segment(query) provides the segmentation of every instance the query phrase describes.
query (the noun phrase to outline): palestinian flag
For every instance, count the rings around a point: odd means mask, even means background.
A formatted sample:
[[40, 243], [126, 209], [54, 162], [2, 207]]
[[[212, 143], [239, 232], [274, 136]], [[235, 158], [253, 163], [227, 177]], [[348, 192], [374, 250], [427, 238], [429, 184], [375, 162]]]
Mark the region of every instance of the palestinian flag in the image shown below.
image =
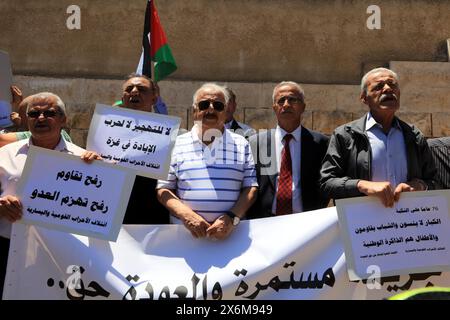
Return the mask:
[[[147, 4], [145, 17], [143, 39], [142, 43], [143, 47], [143, 52], [138, 66], [137, 73], [143, 74], [153, 79], [157, 82], [163, 79], [176, 70], [177, 66], [176, 64], [163, 29], [153, 0], [149, 0]], [[154, 77], [152, 77], [152, 60], [154, 63]]]

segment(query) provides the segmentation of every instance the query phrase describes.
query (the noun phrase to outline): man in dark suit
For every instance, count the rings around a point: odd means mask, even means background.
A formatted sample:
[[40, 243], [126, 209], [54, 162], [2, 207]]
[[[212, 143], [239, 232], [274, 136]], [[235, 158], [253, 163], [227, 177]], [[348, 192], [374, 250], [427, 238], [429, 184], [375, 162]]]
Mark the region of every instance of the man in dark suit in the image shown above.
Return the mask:
[[257, 201], [252, 207], [247, 215], [251, 219], [314, 210], [326, 207], [329, 200], [320, 193], [319, 188], [320, 169], [322, 160], [326, 152], [329, 138], [322, 134], [307, 129], [301, 125], [301, 118], [306, 106], [304, 92], [298, 83], [284, 81], [275, 86], [273, 93], [273, 108], [278, 121], [277, 128], [270, 130], [263, 130], [257, 135], [250, 137], [250, 142], [256, 165], [259, 190]]
[[233, 132], [245, 137], [247, 139], [252, 135], [256, 134], [256, 132], [253, 128], [248, 125], [238, 121], [234, 118], [234, 114], [237, 108], [236, 96], [232, 89], [226, 86], [224, 88], [228, 93], [230, 97], [227, 106], [225, 110], [226, 116], [225, 124], [225, 128], [230, 130]]

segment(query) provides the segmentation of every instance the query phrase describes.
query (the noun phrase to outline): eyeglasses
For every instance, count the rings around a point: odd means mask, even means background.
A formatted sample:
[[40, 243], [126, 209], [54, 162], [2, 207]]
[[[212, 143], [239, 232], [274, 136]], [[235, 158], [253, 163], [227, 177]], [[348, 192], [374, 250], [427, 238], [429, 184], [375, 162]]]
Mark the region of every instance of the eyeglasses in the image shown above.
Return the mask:
[[130, 93], [134, 90], [135, 86], [139, 92], [144, 93], [149, 92], [153, 92], [154, 90], [152, 88], [144, 86], [136, 85], [130, 85], [124, 89], [125, 92]]
[[289, 104], [295, 104], [303, 101], [302, 100], [302, 99], [296, 97], [290, 96], [286, 96], [288, 97], [282, 97], [276, 102], [279, 106], [283, 106], [284, 105], [286, 100], [287, 100]]
[[39, 118], [42, 113], [45, 118], [52, 118], [59, 114], [61, 114], [61, 112], [53, 110], [49, 110], [41, 111], [34, 110], [28, 112], [27, 115], [30, 118]]
[[224, 103], [223, 103], [219, 101], [215, 101], [203, 100], [197, 103], [199, 110], [203, 111], [208, 109], [210, 106], [210, 104], [212, 104], [214, 109], [219, 112], [223, 111], [225, 107]]

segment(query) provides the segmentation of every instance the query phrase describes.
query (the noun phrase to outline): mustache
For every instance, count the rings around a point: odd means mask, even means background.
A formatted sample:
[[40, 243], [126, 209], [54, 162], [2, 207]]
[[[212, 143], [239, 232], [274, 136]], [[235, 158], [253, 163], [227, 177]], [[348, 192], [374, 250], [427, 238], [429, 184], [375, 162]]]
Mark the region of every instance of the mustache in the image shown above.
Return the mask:
[[380, 98], [380, 102], [382, 102], [386, 100], [390, 100], [395, 99], [393, 100], [398, 101], [398, 97], [393, 93], [388, 93], [390, 94], [382, 94]]
[[48, 125], [48, 123], [46, 122], [39, 122], [41, 123], [37, 123], [33, 126], [37, 128], [40, 127], [47, 127]]
[[129, 102], [134, 103], [139, 102], [142, 100], [139, 98], [140, 97], [134, 96], [129, 98]]

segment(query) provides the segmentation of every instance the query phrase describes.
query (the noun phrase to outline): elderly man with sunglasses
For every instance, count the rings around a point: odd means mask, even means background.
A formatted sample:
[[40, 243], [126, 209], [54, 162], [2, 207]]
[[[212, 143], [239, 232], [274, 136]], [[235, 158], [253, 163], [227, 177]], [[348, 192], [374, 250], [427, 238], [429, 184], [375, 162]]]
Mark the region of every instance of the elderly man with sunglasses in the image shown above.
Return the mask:
[[191, 131], [178, 137], [173, 151], [169, 173], [167, 181], [158, 181], [157, 192], [159, 201], [171, 212], [172, 223], [183, 223], [195, 238], [207, 237], [213, 240], [221, 240], [229, 236], [256, 198], [257, 192], [256, 174], [252, 155], [248, 143], [245, 138], [225, 129], [224, 124], [226, 118], [225, 107], [229, 99], [229, 95], [223, 87], [212, 83], [206, 83], [196, 91], [193, 97], [193, 114], [195, 123]]
[[295, 213], [323, 208], [328, 204], [328, 199], [322, 195], [319, 189], [319, 183], [321, 162], [326, 152], [329, 138], [320, 133], [309, 130], [301, 125], [302, 115], [306, 107], [304, 89], [297, 83], [289, 81], [284, 81], [275, 86], [273, 93], [273, 107], [278, 123], [276, 128], [268, 131], [262, 131], [257, 135], [250, 137], [250, 142], [256, 163], [257, 175], [259, 187], [258, 199], [248, 214], [249, 218], [262, 218]]
[[11, 229], [11, 224], [20, 219], [22, 215], [22, 207], [20, 199], [15, 196], [17, 183], [21, 176], [27, 157], [28, 151], [31, 145], [75, 155], [80, 156], [84, 161], [89, 162], [100, 158], [96, 153], [87, 151], [63, 139], [61, 135], [61, 130], [66, 121], [66, 112], [64, 103], [57, 95], [46, 92], [31, 95], [27, 100], [27, 104], [26, 108], [28, 125], [31, 135], [30, 139], [25, 139], [12, 143], [0, 148], [0, 291], [2, 290], [9, 248], [9, 241]]

